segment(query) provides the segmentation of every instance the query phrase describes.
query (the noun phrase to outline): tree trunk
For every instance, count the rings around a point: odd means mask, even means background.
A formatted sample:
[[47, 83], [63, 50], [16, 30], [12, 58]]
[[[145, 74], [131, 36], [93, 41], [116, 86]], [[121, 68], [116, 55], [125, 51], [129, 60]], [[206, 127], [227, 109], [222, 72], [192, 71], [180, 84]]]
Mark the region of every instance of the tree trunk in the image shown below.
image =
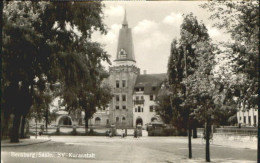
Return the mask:
[[35, 121], [36, 123], [36, 133], [35, 136], [37, 140], [37, 133], [38, 135], [37, 130], [37, 120]]
[[89, 118], [85, 117], [85, 131], [87, 134], [88, 130], [88, 119]]
[[192, 158], [192, 146], [191, 142], [192, 130], [190, 126], [188, 128], [188, 142], [189, 154], [189, 158]]
[[26, 117], [27, 116], [23, 115], [21, 121], [22, 119], [21, 123], [21, 127], [20, 138], [25, 138], [25, 131], [24, 133], [25, 127]]
[[210, 162], [210, 146], [209, 142], [210, 136], [210, 126], [211, 128], [209, 121], [207, 121], [206, 124], [206, 162]]
[[260, 135], [260, 131], [259, 133], [260, 129], [260, 115], [259, 117], [260, 113], [259, 115], [260, 111], [259, 109], [257, 109], [258, 111], [258, 133], [257, 146], [257, 163], [260, 163], [260, 141], [259, 139]]
[[11, 132], [12, 132], [10, 136], [11, 142], [19, 142], [19, 131], [21, 119], [21, 115], [20, 114], [16, 114], [13, 121], [13, 127]]
[[2, 114], [2, 118], [1, 122], [2, 120], [1, 125], [1, 138], [6, 137], [9, 135], [9, 115], [7, 116], [4, 114]]
[[193, 138], [197, 138], [197, 128], [195, 126], [193, 129]]
[[48, 109], [46, 105], [46, 115], [45, 119], [46, 131], [46, 135], [48, 131]]

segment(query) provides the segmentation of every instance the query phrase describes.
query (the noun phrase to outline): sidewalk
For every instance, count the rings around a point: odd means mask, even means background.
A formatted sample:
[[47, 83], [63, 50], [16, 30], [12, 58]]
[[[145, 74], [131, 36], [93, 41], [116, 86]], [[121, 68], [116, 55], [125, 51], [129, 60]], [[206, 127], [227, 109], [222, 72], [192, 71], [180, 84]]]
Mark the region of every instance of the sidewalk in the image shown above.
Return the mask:
[[5, 140], [1, 140], [1, 147], [8, 147], [23, 146], [31, 145], [35, 144], [44, 143], [50, 141], [51, 139], [45, 136], [38, 136], [36, 140], [35, 136], [32, 137], [32, 136], [28, 139], [19, 139], [20, 142], [18, 143], [11, 143], [9, 139]]

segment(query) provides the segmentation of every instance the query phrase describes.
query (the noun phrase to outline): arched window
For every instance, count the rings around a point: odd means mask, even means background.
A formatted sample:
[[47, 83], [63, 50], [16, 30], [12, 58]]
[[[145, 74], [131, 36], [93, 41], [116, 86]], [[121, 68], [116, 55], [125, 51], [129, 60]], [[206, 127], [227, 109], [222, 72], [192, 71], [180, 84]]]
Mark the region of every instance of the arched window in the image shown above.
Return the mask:
[[101, 121], [102, 120], [98, 117], [95, 118], [95, 123], [96, 125], [100, 125]]
[[116, 117], [116, 121], [118, 124], [119, 120], [119, 117]]
[[122, 117], [122, 121], [125, 121], [125, 117]]

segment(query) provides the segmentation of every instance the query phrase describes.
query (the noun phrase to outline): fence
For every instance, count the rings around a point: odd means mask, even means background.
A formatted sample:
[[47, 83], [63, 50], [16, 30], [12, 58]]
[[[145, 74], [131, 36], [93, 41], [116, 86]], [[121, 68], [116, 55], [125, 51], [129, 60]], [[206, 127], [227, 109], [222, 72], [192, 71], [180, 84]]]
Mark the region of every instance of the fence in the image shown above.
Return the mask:
[[[49, 125], [46, 133], [46, 127], [40, 127], [44, 124], [37, 124], [37, 130], [36, 129], [36, 125], [34, 125], [30, 126], [29, 130], [29, 134], [32, 135], [36, 135], [36, 130], [38, 135], [41, 130], [43, 129], [40, 128], [44, 128], [42, 133], [48, 135], [85, 135], [101, 136], [105, 136], [109, 133], [106, 132], [112, 128], [110, 127], [92, 126], [91, 125], [88, 129], [88, 133], [86, 135], [85, 127], [86, 126], [82, 126], [64, 125], [57, 126], [55, 125]], [[127, 129], [127, 135], [129, 136], [133, 136], [134, 134], [134, 129]], [[120, 135], [120, 134], [124, 128], [117, 128], [116, 131], [116, 135]]]

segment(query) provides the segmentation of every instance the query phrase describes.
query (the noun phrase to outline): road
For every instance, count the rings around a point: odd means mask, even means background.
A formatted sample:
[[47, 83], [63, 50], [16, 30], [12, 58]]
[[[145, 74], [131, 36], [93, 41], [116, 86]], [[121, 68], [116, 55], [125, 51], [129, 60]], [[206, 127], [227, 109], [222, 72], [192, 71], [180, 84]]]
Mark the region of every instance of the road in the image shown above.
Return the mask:
[[[201, 144], [200, 139], [193, 139], [192, 149], [193, 147], [193, 159], [187, 159], [188, 151], [187, 138], [183, 137], [142, 137], [137, 139], [132, 137], [128, 137], [123, 139], [119, 137], [115, 137], [111, 138], [107, 137], [65, 136], [51, 136], [52, 141], [45, 143], [26, 146], [12, 147], [2, 147], [1, 156], [1, 160], [5, 163], [15, 163], [32, 162], [30, 163], [39, 162], [45, 163], [48, 162], [101, 162], [166, 162], [170, 163], [187, 162], [204, 162], [205, 154], [205, 145]], [[257, 154], [256, 149], [239, 148], [230, 146], [213, 144], [210, 149], [211, 151], [211, 158], [212, 162], [234, 162], [238, 163], [249, 162], [256, 162]]]

